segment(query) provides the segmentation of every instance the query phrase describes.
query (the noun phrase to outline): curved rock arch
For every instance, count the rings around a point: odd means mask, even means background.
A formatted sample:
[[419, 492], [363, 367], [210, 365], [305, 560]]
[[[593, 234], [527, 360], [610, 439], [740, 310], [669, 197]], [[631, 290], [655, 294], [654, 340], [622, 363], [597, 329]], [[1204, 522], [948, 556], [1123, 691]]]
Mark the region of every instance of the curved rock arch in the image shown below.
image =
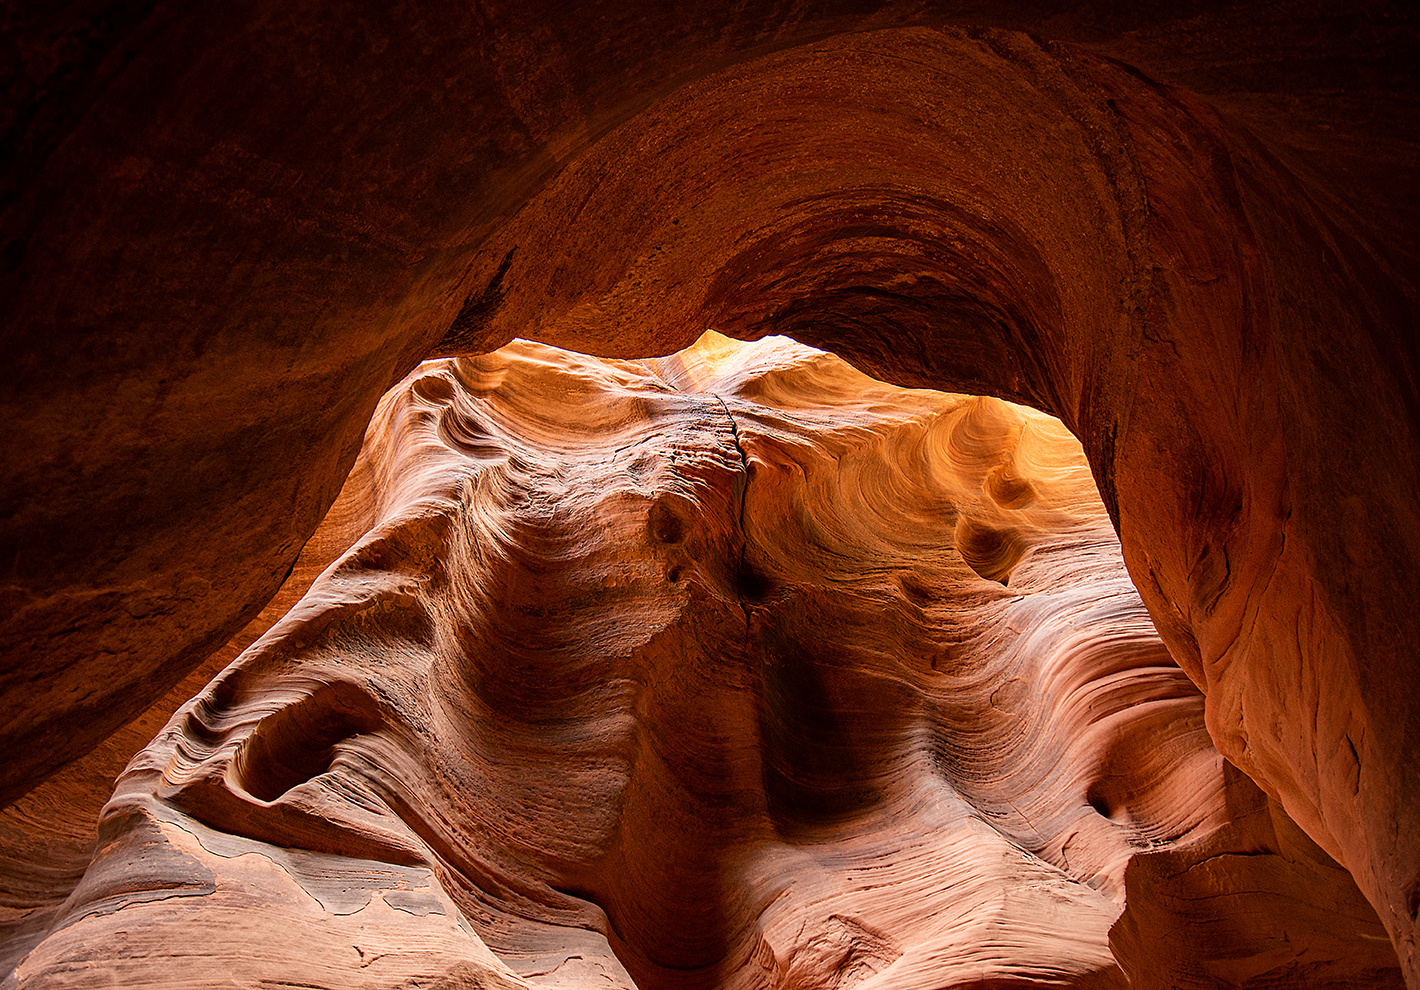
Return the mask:
[[[1414, 748], [1401, 711], [1385, 711], [1385, 679], [1407, 680], [1406, 665], [1382, 674], [1357, 633], [1372, 606], [1320, 563], [1337, 538], [1330, 508], [1314, 501], [1331, 441], [1294, 425], [1349, 414], [1332, 397], [1298, 388], [1318, 375], [1315, 323], [1349, 326], [1357, 360], [1384, 378], [1375, 313], [1408, 305], [1384, 281], [1364, 247], [1315, 205], [1301, 182], [1195, 98], [1086, 53], [1042, 45], [1022, 35], [918, 29], [846, 36], [772, 55], [689, 85], [624, 125], [567, 168], [484, 247], [480, 299], [499, 298], [480, 319], [460, 322], [442, 346], [450, 352], [521, 333], [574, 349], [622, 354], [683, 346], [704, 323], [745, 339], [774, 331], [835, 352], [877, 377], [899, 384], [981, 392], [1029, 402], [1060, 416], [1083, 441], [1136, 583], [1172, 652], [1208, 696], [1210, 726], [1220, 750], [1273, 793], [1319, 843], [1354, 872], [1403, 946], [1414, 924], [1407, 904], [1417, 865], [1391, 825], [1410, 818], [1391, 772]], [[1354, 528], [1344, 541], [1377, 561], [1392, 551]], [[1306, 258], [1299, 243], [1350, 244], [1345, 254]], [[1399, 477], [1385, 512], [1411, 513]], [[1286, 730], [1316, 716], [1314, 731]]]

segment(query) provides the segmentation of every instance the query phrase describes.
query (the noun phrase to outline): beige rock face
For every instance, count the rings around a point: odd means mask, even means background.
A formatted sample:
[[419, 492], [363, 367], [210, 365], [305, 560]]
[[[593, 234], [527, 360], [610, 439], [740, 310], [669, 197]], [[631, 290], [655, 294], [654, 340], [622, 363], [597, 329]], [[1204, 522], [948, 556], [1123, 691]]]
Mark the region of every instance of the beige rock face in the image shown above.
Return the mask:
[[1160, 642], [1132, 585], [1079, 444], [1051, 417], [1001, 401], [882, 386], [834, 358], [779, 338], [745, 346], [710, 332], [685, 353], [650, 361], [606, 361], [521, 342], [485, 357], [427, 362], [381, 402], [354, 470], [307, 554], [334, 560], [295, 607], [180, 711], [127, 770], [104, 813], [97, 856], [67, 901], [30, 924], [49, 933], [17, 961], [6, 987], [405, 986], [876, 987], [1083, 986], [1202, 986], [1222, 973], [1240, 986], [1400, 986], [1394, 953], [1355, 883], [1211, 746], [1200, 693]]

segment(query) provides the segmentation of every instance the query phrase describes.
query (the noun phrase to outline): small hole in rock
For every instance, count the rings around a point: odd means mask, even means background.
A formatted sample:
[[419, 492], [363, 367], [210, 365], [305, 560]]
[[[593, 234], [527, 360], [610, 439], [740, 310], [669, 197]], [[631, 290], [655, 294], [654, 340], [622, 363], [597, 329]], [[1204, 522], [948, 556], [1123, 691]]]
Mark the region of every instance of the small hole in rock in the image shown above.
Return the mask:
[[649, 513], [649, 523], [652, 536], [658, 542], [665, 544], [676, 544], [684, 539], [685, 525], [679, 514], [663, 501], [653, 503]]
[[260, 801], [275, 801], [291, 789], [316, 777], [330, 769], [337, 744], [351, 737], [376, 731], [383, 722], [377, 704], [371, 696], [356, 685], [344, 682], [321, 685], [310, 695], [264, 718], [243, 745], [234, 767], [241, 786]]
[[772, 589], [772, 582], [769, 576], [757, 568], [750, 561], [741, 559], [735, 576], [736, 592], [741, 599], [750, 602], [761, 603], [767, 600]]
[[1086, 794], [1086, 799], [1091, 808], [1103, 817], [1112, 821], [1116, 819], [1117, 810], [1104, 792], [1099, 783], [1095, 783], [1089, 788]]

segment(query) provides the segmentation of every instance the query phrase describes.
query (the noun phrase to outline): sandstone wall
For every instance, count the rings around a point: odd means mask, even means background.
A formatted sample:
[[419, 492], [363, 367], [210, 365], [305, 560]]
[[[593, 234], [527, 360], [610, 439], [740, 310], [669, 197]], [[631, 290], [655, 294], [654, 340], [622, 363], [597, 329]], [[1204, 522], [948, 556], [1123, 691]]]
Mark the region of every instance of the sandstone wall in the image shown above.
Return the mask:
[[6, 480], [0, 500], [0, 799], [10, 802], [6, 867], [16, 904], [57, 903], [86, 863], [94, 810], [127, 757], [206, 676], [192, 673], [271, 599], [339, 490], [379, 396], [431, 352], [486, 353], [518, 335], [625, 358], [676, 350], [710, 324], [741, 338], [783, 331], [834, 350], [879, 378], [1021, 398], [1059, 415], [1082, 442], [1135, 584], [1172, 655], [1204, 693], [1212, 740], [1359, 882], [1412, 974], [1420, 872], [1416, 776], [1417, 506], [1416, 200], [1419, 38], [1414, 13], [1386, 4], [1013, 5], [759, 4], [751, 11], [633, 3], [560, 9], [436, 3], [387, 9], [323, 0], [278, 5], [254, 1], [212, 8], [186, 4], [15, 6], [4, 23], [6, 111], [0, 122], [0, 344]]
[[125, 987], [295, 984], [326, 987], [464, 986], [781, 987], [1126, 986], [1211, 986], [1221, 975], [1247, 986], [1401, 985], [1384, 930], [1349, 877], [1218, 755], [1205, 730], [1203, 697], [1165, 651], [1133, 587], [1078, 443], [1051, 417], [997, 400], [891, 388], [783, 337], [745, 346], [710, 332], [693, 349], [660, 361], [603, 361], [523, 342], [482, 358], [427, 362], [381, 402], [355, 469], [313, 543], [338, 555], [295, 608], [191, 700], [127, 769], [103, 814], [98, 856], [5, 986], [43, 988], [112, 980]]

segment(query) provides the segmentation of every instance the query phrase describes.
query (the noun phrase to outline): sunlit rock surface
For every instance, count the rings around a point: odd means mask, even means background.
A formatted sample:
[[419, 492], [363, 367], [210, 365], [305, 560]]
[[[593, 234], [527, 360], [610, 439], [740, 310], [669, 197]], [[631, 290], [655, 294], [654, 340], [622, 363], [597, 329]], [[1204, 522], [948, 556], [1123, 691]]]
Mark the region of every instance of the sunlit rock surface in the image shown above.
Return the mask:
[[835, 358], [777, 337], [746, 346], [709, 331], [692, 349], [666, 359], [610, 362], [521, 341], [484, 357], [426, 362], [381, 402], [353, 472], [270, 618], [330, 560], [298, 604], [182, 709], [126, 772], [104, 814], [97, 855], [83, 878], [53, 879], [12, 942], [9, 987], [538, 986], [850, 988], [1209, 986], [1222, 973], [1237, 986], [1400, 986], [1394, 950], [1351, 878], [1215, 751], [1204, 724], [1202, 695], [1165, 651], [1132, 585], [1079, 445], [1053, 418], [1002, 401], [883, 386]]

